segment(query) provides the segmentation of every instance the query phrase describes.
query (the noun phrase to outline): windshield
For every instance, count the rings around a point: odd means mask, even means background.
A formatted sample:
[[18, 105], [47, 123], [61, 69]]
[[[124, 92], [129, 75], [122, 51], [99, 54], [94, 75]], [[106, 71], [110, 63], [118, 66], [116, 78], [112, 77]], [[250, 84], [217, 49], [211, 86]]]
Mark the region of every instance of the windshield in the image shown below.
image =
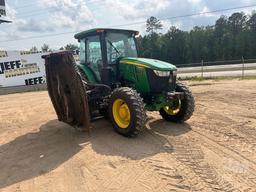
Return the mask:
[[137, 57], [137, 52], [134, 35], [133, 34], [129, 34], [123, 33], [125, 34], [119, 33], [108, 33], [106, 37], [107, 49], [108, 64], [109, 63], [113, 63], [120, 57]]

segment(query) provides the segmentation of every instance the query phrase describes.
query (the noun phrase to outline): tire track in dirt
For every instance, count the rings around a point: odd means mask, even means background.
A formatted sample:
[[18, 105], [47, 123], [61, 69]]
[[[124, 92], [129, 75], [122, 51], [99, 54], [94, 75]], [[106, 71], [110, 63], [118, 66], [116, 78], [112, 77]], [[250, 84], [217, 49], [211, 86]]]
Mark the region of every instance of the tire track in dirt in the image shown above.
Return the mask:
[[[40, 139], [34, 139], [30, 143], [31, 133], [50, 120], [56, 118], [50, 103], [47, 93], [28, 93], [12, 95], [2, 97], [0, 111], [5, 113], [0, 119], [2, 123], [1, 130], [1, 144], [0, 155], [9, 156], [11, 160], [5, 160], [5, 171], [0, 171], [2, 178], [6, 179], [5, 173], [10, 171], [13, 176], [17, 175], [21, 178], [13, 181], [9, 184], [3, 183], [1, 191], [85, 191], [155, 191], [159, 192], [176, 191], [229, 191], [256, 192], [256, 156], [255, 103], [255, 81], [230, 81], [221, 83], [213, 83], [210, 87], [204, 86], [195, 86], [191, 87], [196, 97], [197, 106], [193, 117], [185, 124], [178, 125], [162, 121], [157, 113], [153, 113], [152, 117], [157, 123], [152, 125], [146, 132], [136, 138], [129, 139], [121, 137], [112, 131], [112, 126], [106, 121], [95, 122], [95, 127], [92, 131], [90, 139], [80, 138], [83, 133], [77, 133], [72, 130], [68, 131], [59, 122], [47, 123], [47, 129], [37, 134]], [[39, 161], [55, 165], [47, 169], [38, 167], [34, 162], [38, 161], [38, 151], [46, 156]], [[16, 162], [23, 166], [14, 168], [12, 162]], [[23, 135], [28, 135], [22, 139], [16, 138]], [[29, 149], [33, 146], [30, 150], [18, 151], [18, 149]], [[30, 163], [25, 170], [26, 161]]]
[[[248, 124], [253, 120], [247, 120], [245, 121], [246, 117], [247, 119], [248, 117], [244, 115], [244, 117], [242, 121], [243, 122], [239, 121], [239, 118], [241, 116], [236, 114], [232, 116], [236, 116], [231, 118], [226, 115], [220, 114], [215, 114], [212, 112], [208, 112], [207, 116], [215, 116], [215, 119], [218, 119], [218, 122], [220, 122], [224, 125], [229, 127], [230, 128], [235, 130], [239, 133], [245, 135], [249, 141], [256, 145], [255, 139], [256, 139], [255, 131], [255, 127], [248, 126]], [[237, 121], [238, 118], [238, 123]], [[212, 120], [215, 121], [217, 120]]]
[[225, 163], [226, 167], [223, 172], [223, 166], [222, 169], [223, 175], [227, 174], [227, 172], [231, 172], [230, 175], [232, 174], [232, 180], [234, 183], [234, 179], [238, 181], [238, 183], [243, 183], [243, 190], [239, 189], [242, 191], [255, 191], [256, 185], [256, 171], [254, 162], [251, 161], [245, 158], [238, 153], [237, 153], [223, 145], [218, 143], [209, 137], [201, 133], [194, 130], [192, 131], [198, 135], [193, 134], [193, 140], [192, 138], [190, 139], [195, 141], [202, 146], [203, 146], [210, 150], [215, 154], [217, 154], [214, 156], [221, 156], [225, 161], [218, 163]]
[[217, 174], [215, 170], [204, 160], [204, 155], [201, 149], [196, 145], [191, 142], [188, 139], [181, 138], [173, 140], [171, 140], [175, 142], [175, 150], [174, 154], [179, 161], [180, 161], [192, 169], [213, 191], [236, 191], [233, 185]]
[[[122, 156], [117, 158], [117, 161], [111, 163], [110, 169], [115, 169], [114, 176], [104, 181], [99, 188], [103, 191], [116, 190], [127, 191], [126, 189], [133, 186], [140, 186], [143, 182], [143, 187], [151, 191], [190, 191], [196, 189], [199, 191], [205, 187], [196, 188], [194, 183], [192, 184], [189, 180], [194, 180], [195, 174], [190, 174], [190, 178], [188, 179], [186, 173], [180, 172], [181, 168], [180, 164], [178, 169], [172, 164], [178, 164], [177, 160], [172, 157], [172, 149], [166, 145], [156, 137], [151, 135], [146, 132], [138, 138], [126, 139], [114, 133], [107, 129], [100, 130], [100, 134], [105, 136], [100, 142], [105, 143], [105, 147], [109, 149], [113, 154]], [[129, 148], [138, 148], [139, 145], [144, 147], [138, 150], [146, 154], [142, 154], [137, 151], [136, 155], [130, 152]], [[126, 161], [125, 166], [116, 164], [122, 159]], [[110, 138], [116, 141], [113, 143], [117, 143], [120, 145], [116, 145], [111, 142], [107, 142]], [[124, 147], [127, 143], [129, 142], [129, 147]], [[200, 186], [200, 177], [197, 182]], [[91, 138], [93, 142], [97, 138]], [[102, 190], [102, 186], [104, 186], [104, 190]], [[99, 134], [95, 131], [96, 135]], [[150, 149], [150, 152], [146, 152]], [[134, 163], [135, 160], [138, 163]]]
[[[190, 172], [194, 179], [192, 181], [191, 186], [194, 186], [193, 191], [200, 191], [203, 189], [206, 191], [240, 191], [231, 184], [231, 183], [227, 181], [215, 171], [216, 170], [212, 167], [205, 161], [204, 154], [198, 143], [193, 142], [189, 136], [189, 138], [182, 136], [176, 137], [178, 136], [172, 137], [168, 136], [164, 139], [159, 137], [154, 131], [149, 129], [149, 132], [151, 132], [151, 135], [158, 137], [163, 143], [163, 144], [167, 142], [171, 145], [173, 145], [174, 151], [172, 154], [180, 163], [180, 169], [184, 169]], [[199, 186], [196, 185], [199, 183]], [[188, 176], [189, 179], [189, 175]]]
[[149, 158], [151, 159], [146, 159], [142, 161], [142, 164], [146, 164], [153, 172], [157, 174], [160, 179], [162, 183], [165, 183], [165, 190], [168, 191], [191, 191], [192, 189], [190, 184], [187, 179], [188, 178], [185, 178], [183, 174], [174, 164], [178, 164], [175, 162], [170, 163], [168, 160], [168, 157], [166, 161], [159, 160], [154, 158]]
[[[150, 159], [152, 155], [160, 153], [164, 151], [159, 141], [150, 137], [150, 135], [145, 134], [138, 136], [141, 138], [133, 138], [131, 139], [120, 136], [108, 129], [103, 129], [99, 130], [95, 130], [93, 135], [91, 139], [92, 146], [97, 147], [96, 151], [100, 150], [104, 151], [104, 147], [108, 149], [108, 152], [105, 157], [106, 159], [101, 163], [104, 163], [104, 168], [109, 167], [108, 169], [113, 171], [113, 176], [101, 182], [103, 183], [95, 188], [101, 190], [99, 191], [131, 191], [131, 189], [129, 190], [128, 189], [135, 186], [139, 186], [143, 189], [146, 189], [150, 191], [168, 191], [172, 190], [176, 191], [180, 191], [183, 187], [178, 184], [174, 176], [172, 183], [173, 186], [170, 187], [168, 182], [160, 177], [156, 169], [151, 163], [155, 160]], [[94, 143], [100, 135], [104, 135], [105, 138], [101, 137], [101, 143], [105, 143], [103, 149], [101, 145], [97, 146], [99, 143]], [[138, 148], [138, 146], [142, 146], [142, 148], [138, 150], [145, 153], [145, 154], [138, 152], [134, 154], [133, 151], [130, 151], [131, 148]], [[108, 160], [108, 155], [115, 155], [115, 157], [111, 157], [111, 161]], [[125, 164], [120, 163], [121, 161], [125, 161]], [[116, 142], [109, 142], [110, 139]], [[130, 146], [127, 146], [127, 142], [128, 141]], [[99, 122], [99, 124], [105, 123], [103, 122]], [[168, 174], [166, 171], [165, 173], [167, 176]]]
[[[193, 179], [191, 181], [189, 190], [193, 189], [193, 191], [199, 191], [203, 190], [208, 191], [236, 191], [230, 183], [226, 181], [217, 174], [204, 160], [203, 154], [198, 146], [197, 146], [193, 144], [189, 141], [179, 137], [180, 138], [175, 138], [171, 139], [167, 137], [165, 141], [162, 140], [164, 145], [166, 141], [174, 146], [175, 151], [171, 154], [180, 162], [180, 166], [179, 169], [184, 171], [185, 169], [187, 172], [187, 179]], [[203, 184], [202, 182], [203, 179]]]
[[[231, 114], [227, 115], [226, 112], [220, 113], [213, 112], [210, 107], [206, 107], [204, 104], [197, 112], [201, 118], [199, 121], [193, 122], [196, 126], [194, 129], [201, 133], [208, 135], [218, 143], [223, 145], [236, 152], [242, 155], [249, 160], [253, 161], [253, 159], [256, 159], [256, 141], [255, 128], [247, 124], [252, 121], [246, 121], [246, 123], [244, 119], [239, 118], [236, 113], [231, 115]], [[205, 121], [209, 122], [206, 126]], [[210, 118], [213, 117], [215, 118]]]
[[196, 132], [208, 137], [209, 138], [215, 142], [221, 145], [238, 154], [247, 160], [251, 162], [256, 165], [256, 162], [253, 160], [255, 157], [256, 150], [254, 146], [245, 136], [241, 136], [236, 133], [228, 132], [227, 132], [213, 128], [209, 125], [206, 129], [203, 125], [197, 124], [197, 127], [192, 129]]
[[[165, 161], [159, 160], [155, 160], [151, 158], [150, 160], [144, 160], [144, 163], [151, 164], [151, 166], [161, 179], [166, 181], [170, 191], [177, 191], [181, 190], [186, 191], [199, 191], [206, 190], [210, 191], [210, 189], [205, 183], [201, 182], [201, 178], [190, 168], [183, 164], [183, 162], [177, 161], [178, 160], [174, 157], [174, 159], [176, 159], [175, 163], [173, 162], [168, 162], [169, 159], [173, 157], [173, 147], [171, 143], [164, 137], [159, 137], [155, 132], [151, 130], [149, 126], [147, 124], [147, 130], [148, 136], [150, 135], [153, 139], [157, 140], [162, 143], [163, 149], [168, 155], [169, 153], [169, 157], [170, 158], [165, 158]], [[173, 182], [175, 178], [176, 182], [177, 180], [177, 183]], [[170, 166], [174, 164], [174, 166]]]

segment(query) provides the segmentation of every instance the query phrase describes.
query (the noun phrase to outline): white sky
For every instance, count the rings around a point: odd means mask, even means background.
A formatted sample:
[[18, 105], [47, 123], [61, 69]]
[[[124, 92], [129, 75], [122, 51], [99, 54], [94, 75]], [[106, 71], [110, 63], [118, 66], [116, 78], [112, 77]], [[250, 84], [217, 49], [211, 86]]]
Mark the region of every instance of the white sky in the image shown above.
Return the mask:
[[[49, 44], [51, 48], [58, 49], [68, 43], [76, 43], [76, 40], [73, 38], [75, 31], [80, 31], [98, 27], [108, 27], [130, 23], [144, 21], [151, 16], [155, 16], [158, 18], [163, 18], [187, 14], [196, 13], [220, 9], [256, 4], [256, 0], [167, 0], [6, 0], [8, 17], [14, 22], [12, 24], [0, 24], [0, 49], [11, 50], [29, 49], [33, 46], [41, 47], [44, 43]], [[228, 15], [236, 11], [227, 12], [182, 18], [174, 20], [166, 20], [162, 22], [164, 26], [162, 32], [166, 32], [172, 25], [176, 26], [183, 30], [188, 30], [197, 25], [212, 25], [217, 18], [222, 14]], [[72, 32], [68, 34], [51, 37], [45, 37], [33, 39], [19, 40], [8, 42], [3, 41], [29, 37], [34, 36], [40, 36], [57, 33], [64, 33], [66, 32]], [[133, 24], [135, 25], [124, 26], [120, 27], [139, 30], [143, 34], [145, 34], [145, 24]], [[236, 10], [250, 13], [253, 8], [242, 10]]]

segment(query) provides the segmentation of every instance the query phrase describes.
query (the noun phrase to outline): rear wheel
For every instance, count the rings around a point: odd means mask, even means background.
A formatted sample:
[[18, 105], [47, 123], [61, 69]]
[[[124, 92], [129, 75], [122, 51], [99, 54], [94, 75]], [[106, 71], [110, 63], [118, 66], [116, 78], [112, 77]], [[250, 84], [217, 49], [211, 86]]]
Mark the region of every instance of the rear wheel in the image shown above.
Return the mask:
[[81, 68], [78, 68], [79, 72], [81, 78], [84, 83], [88, 83], [88, 78], [84, 72]]
[[190, 90], [183, 84], [179, 82], [176, 86], [176, 91], [184, 93], [184, 97], [181, 101], [181, 99], [177, 99], [173, 100], [170, 104], [160, 109], [160, 114], [165, 120], [173, 122], [177, 122], [181, 123], [189, 119], [192, 115], [194, 111], [194, 98]]
[[138, 135], [139, 131], [143, 129], [146, 122], [146, 114], [143, 101], [139, 94], [134, 90], [130, 88], [126, 87], [121, 87], [123, 88], [119, 88], [115, 89], [111, 95], [110, 99], [109, 110], [109, 115], [115, 131], [122, 135], [127, 136], [133, 136]]

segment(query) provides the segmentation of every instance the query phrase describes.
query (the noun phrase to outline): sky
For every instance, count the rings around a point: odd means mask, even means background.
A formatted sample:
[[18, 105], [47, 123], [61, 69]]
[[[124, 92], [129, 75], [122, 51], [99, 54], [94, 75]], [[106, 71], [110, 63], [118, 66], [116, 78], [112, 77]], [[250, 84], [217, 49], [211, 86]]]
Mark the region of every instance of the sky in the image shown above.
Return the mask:
[[[145, 35], [146, 21], [150, 16], [154, 16], [160, 19], [165, 18], [189, 14], [206, 12], [215, 10], [256, 4], [256, 0], [6, 0], [8, 17], [13, 22], [9, 24], [0, 24], [0, 50], [28, 50], [33, 46], [40, 48], [45, 43], [49, 45], [51, 49], [58, 49], [69, 43], [78, 43], [74, 38], [75, 33], [93, 28], [104, 27], [121, 28], [138, 30]], [[196, 26], [200, 26], [213, 25], [216, 19], [223, 15], [229, 15], [237, 11], [242, 11], [249, 14], [254, 10], [256, 10], [256, 6], [252, 8], [242, 9], [218, 13], [213, 13], [162, 21], [163, 28], [160, 32], [165, 33], [171, 26], [175, 26], [183, 30], [189, 30]], [[28, 38], [38, 36], [41, 38]], [[59, 35], [50, 36], [57, 33]], [[132, 23], [138, 24], [126, 25]]]

